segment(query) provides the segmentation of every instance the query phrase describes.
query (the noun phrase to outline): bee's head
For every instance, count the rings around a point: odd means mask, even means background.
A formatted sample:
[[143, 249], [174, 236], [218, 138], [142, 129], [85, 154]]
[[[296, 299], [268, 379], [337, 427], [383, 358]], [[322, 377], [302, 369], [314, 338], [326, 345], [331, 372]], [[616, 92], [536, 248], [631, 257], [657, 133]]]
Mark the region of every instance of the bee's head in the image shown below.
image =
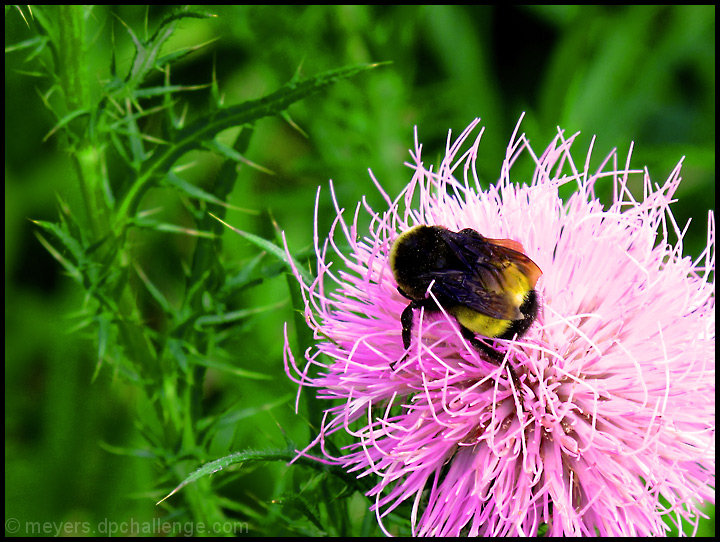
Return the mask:
[[441, 235], [443, 228], [435, 226], [418, 225], [400, 235], [393, 244], [390, 255], [390, 265], [397, 283], [405, 292], [414, 297], [423, 297], [433, 279], [432, 274], [447, 268], [448, 262], [448, 247]]

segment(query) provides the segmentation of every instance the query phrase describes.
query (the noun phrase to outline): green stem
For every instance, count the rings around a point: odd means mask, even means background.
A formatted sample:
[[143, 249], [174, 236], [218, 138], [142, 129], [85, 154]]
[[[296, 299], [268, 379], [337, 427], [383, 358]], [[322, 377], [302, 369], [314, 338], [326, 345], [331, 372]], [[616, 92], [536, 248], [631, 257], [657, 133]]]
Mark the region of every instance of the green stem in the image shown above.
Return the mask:
[[76, 111], [88, 105], [89, 90], [86, 69], [87, 65], [84, 45], [85, 41], [85, 12], [88, 8], [84, 6], [60, 5], [58, 9], [58, 54], [60, 82], [68, 108], [68, 112]]
[[[96, 78], [88, 76], [86, 21], [89, 7], [83, 6], [58, 6], [47, 18], [51, 32], [59, 85], [64, 103], [59, 115], [61, 119], [73, 114], [72, 120], [62, 124], [68, 150], [73, 160], [85, 209], [86, 220], [82, 226], [84, 241], [94, 249], [90, 258], [93, 262], [91, 273], [100, 273], [112, 278], [104, 284], [106, 300], [104, 310], [115, 310], [119, 342], [128, 358], [143, 371], [142, 387], [157, 409], [158, 419], [165, 423], [157, 439], [183, 458], [198, 458], [204, 455], [198, 442], [197, 422], [201, 415], [202, 383], [205, 369], [199, 368], [185, 375], [170, 358], [161, 339], [157, 346], [150, 337], [139, 300], [142, 296], [135, 289], [131, 279], [133, 254], [127, 239], [127, 223], [135, 213], [143, 193], [185, 151], [198, 145], [199, 138], [190, 133], [170, 152], [163, 153], [142, 175], [119, 206], [113, 208], [112, 201], [106, 192], [108, 185], [106, 132], [97, 129], [95, 124], [100, 122], [93, 112], [102, 115], [93, 99]], [[210, 480], [205, 480], [188, 489], [185, 497], [196, 520], [208, 524], [226, 521], [217, 497], [213, 495]], [[202, 275], [205, 267], [216, 261], [215, 246], [208, 242], [200, 244], [203, 248], [195, 273]], [[193, 459], [168, 464], [181, 481], [197, 463]], [[79, 111], [92, 113], [78, 115]], [[98, 281], [89, 280], [95, 286]]]
[[[105, 156], [93, 143], [85, 142], [75, 152], [73, 156], [86, 211], [87, 220], [92, 232], [92, 239], [96, 241], [102, 239], [110, 233], [110, 222], [109, 218], [111, 211], [104, 196], [102, 187], [103, 183], [104, 170], [103, 163]], [[111, 243], [106, 242], [103, 246], [108, 247]]]
[[[59, 81], [65, 103], [65, 116], [78, 111], [92, 111], [94, 107], [91, 96], [92, 79], [88, 75], [88, 63], [86, 43], [86, 18], [89, 8], [85, 6], [61, 5], [57, 7], [57, 31], [56, 56], [58, 68]], [[93, 242], [105, 238], [110, 232], [111, 212], [104, 193], [105, 163], [105, 155], [100, 146], [90, 135], [93, 131], [88, 129], [93, 118], [81, 114], [66, 126], [67, 143], [73, 157], [85, 206], [87, 222]], [[105, 243], [106, 248], [113, 243]]]
[[[105, 193], [106, 179], [106, 156], [102, 146], [91, 134], [97, 133], [89, 128], [94, 117], [81, 116], [65, 126], [69, 148], [74, 162], [85, 207], [86, 220], [91, 244], [102, 241], [94, 258], [105, 267], [113, 265], [128, 266], [129, 262], [121, 260], [127, 257], [127, 250], [122, 240], [125, 232], [112, 230], [113, 212]], [[86, 24], [87, 6], [57, 6], [57, 31], [56, 55], [60, 83], [65, 101], [65, 115], [76, 111], [92, 111], [96, 106], [92, 103], [91, 80], [87, 75]], [[161, 372], [156, 365], [157, 354], [142, 326], [143, 318], [136, 302], [137, 296], [123, 273], [125, 284], [118, 288], [119, 332], [128, 356], [151, 371]]]

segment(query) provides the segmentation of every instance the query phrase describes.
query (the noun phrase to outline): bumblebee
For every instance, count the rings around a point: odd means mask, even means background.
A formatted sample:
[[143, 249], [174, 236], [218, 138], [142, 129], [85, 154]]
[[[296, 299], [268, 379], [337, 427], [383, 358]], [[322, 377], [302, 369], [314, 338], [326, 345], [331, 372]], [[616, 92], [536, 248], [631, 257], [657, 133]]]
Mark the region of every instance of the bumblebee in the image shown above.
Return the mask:
[[[539, 302], [534, 286], [543, 272], [525, 253], [520, 243], [507, 239], [490, 239], [469, 228], [453, 232], [441, 226], [418, 225], [404, 232], [395, 241], [390, 252], [389, 263], [398, 286], [399, 293], [411, 301], [401, 314], [402, 338], [405, 351], [410, 347], [414, 310], [420, 308], [430, 311], [439, 311], [441, 306], [457, 319], [463, 336], [475, 347], [484, 352], [497, 364], [503, 356], [487, 344], [476, 338], [475, 333], [488, 338], [510, 339], [521, 336], [529, 329], [537, 314]], [[434, 299], [428, 294], [431, 289]]]

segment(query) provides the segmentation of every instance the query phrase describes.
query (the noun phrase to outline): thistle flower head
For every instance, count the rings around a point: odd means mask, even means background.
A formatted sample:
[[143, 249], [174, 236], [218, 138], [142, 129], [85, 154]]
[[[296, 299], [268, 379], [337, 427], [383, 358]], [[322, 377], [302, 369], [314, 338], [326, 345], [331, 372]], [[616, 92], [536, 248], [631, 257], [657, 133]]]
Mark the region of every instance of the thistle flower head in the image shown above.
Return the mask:
[[[575, 162], [570, 152], [575, 136], [566, 138], [561, 130], [543, 154], [536, 154], [523, 134], [514, 131], [497, 184], [481, 190], [475, 168], [481, 133], [471, 142], [477, 119], [454, 141], [449, 137], [445, 156], [437, 170], [424, 165], [416, 134], [412, 180], [395, 200], [384, 194], [388, 209], [375, 213], [364, 200], [349, 216], [334, 199], [337, 216], [327, 239], [316, 233], [317, 277], [311, 284], [302, 283], [306, 319], [319, 341], [299, 366], [286, 342], [286, 371], [301, 387], [314, 387], [328, 405], [318, 437], [301, 454], [319, 444], [324, 460], [377, 481], [369, 493], [379, 521], [404, 501], [409, 503], [413, 535], [534, 535], [545, 530], [550, 535], [663, 535], [667, 530], [663, 516], [676, 523], [697, 520], [699, 501], [714, 502], [714, 275], [715, 243], [713, 215], [709, 214], [707, 248], [696, 261], [682, 255], [682, 232], [669, 208], [680, 179], [680, 163], [662, 186], [651, 182], [647, 171], [635, 171], [613, 151], [596, 171], [589, 171], [592, 144], [583, 163]], [[402, 347], [400, 315], [409, 302], [399, 293], [388, 262], [390, 247], [400, 233], [417, 224], [440, 225], [454, 231], [470, 227], [487, 237], [514, 239], [543, 272], [535, 287], [541, 303], [536, 321], [520, 339], [495, 341], [504, 357], [498, 366], [467, 342], [454, 317], [445, 311], [416, 311], [410, 350]], [[355, 440], [338, 458], [327, 451], [324, 440], [337, 430], [349, 433]], [[529, 184], [516, 185], [512, 167], [524, 153], [536, 164]], [[611, 183], [615, 201], [604, 207], [595, 196], [596, 185]], [[643, 175], [644, 197], [636, 199], [627, 187], [630, 175]], [[371, 214], [369, 231], [358, 231], [359, 213]], [[558, 189], [570, 184], [575, 192], [563, 201]], [[341, 233], [350, 251], [341, 251], [335, 237]], [[330, 266], [335, 259], [344, 269]]]

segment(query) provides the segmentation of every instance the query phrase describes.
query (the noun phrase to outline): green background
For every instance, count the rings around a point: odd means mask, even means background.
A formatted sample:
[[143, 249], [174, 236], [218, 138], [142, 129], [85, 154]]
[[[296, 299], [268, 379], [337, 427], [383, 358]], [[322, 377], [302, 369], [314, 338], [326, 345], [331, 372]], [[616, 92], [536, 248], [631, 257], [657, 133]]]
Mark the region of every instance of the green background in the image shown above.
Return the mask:
[[[214, 40], [173, 67], [172, 81], [184, 85], [208, 83], [214, 71], [227, 105], [274, 92], [298, 70], [306, 76], [349, 64], [388, 61], [392, 63], [342, 82], [289, 108], [307, 138], [279, 118], [260, 120], [246, 157], [274, 172], [274, 176], [246, 168], [229, 203], [264, 212], [254, 215], [230, 210], [226, 220], [241, 229], [272, 238], [272, 217], [287, 233], [290, 246], [298, 251], [311, 243], [315, 190], [321, 185], [321, 233], [334, 216], [326, 184], [332, 178], [341, 205], [352, 210], [363, 196], [379, 211], [384, 203], [367, 175], [369, 167], [390, 196], [396, 194], [412, 176], [406, 165], [417, 124], [426, 164], [437, 162], [450, 128], [456, 135], [476, 116], [486, 128], [478, 163], [484, 184], [496, 181], [507, 142], [522, 111], [527, 112], [522, 126], [537, 153], [543, 150], [561, 126], [568, 133], [583, 132], [575, 147], [580, 158], [594, 134], [596, 161], [616, 147], [623, 158], [634, 140], [634, 167], [648, 166], [652, 180], [662, 184], [682, 155], [686, 157], [673, 211], [681, 227], [691, 218], [684, 253], [697, 258], [705, 244], [708, 211], [715, 207], [715, 8], [711, 6], [621, 7], [346, 6], [204, 7], [217, 18], [183, 21], [168, 45], [168, 50]], [[100, 526], [102, 520], [147, 522], [160, 515], [154, 503], [156, 473], [147, 458], [112, 453], [117, 447], [142, 449], [143, 443], [132, 422], [138, 411], [133, 388], [106, 368], [93, 380], [96, 363], [92, 334], [74, 331], [73, 313], [82, 305], [83, 294], [35, 238], [31, 219], [56, 220], [57, 195], [71, 202], [78, 200], [76, 179], [67, 156], [52, 137], [42, 140], [55, 124], [37, 92], [48, 86], [33, 74], [24, 54], [6, 52], [5, 81], [5, 413], [6, 535], [9, 520]], [[282, 446], [284, 431], [301, 444], [310, 437], [305, 420], [293, 415], [295, 387], [282, 371], [282, 324], [293, 319], [289, 303], [238, 327], [236, 339], [246, 367], [273, 376], [268, 384], [208, 373], [206, 400], [245, 406], [232, 437], [240, 448]], [[114, 32], [117, 63], [125, 68], [132, 59], [131, 41], [118, 19], [137, 31], [154, 28], [167, 11], [161, 7], [95, 7], [93, 62], [100, 67], [108, 65]], [[229, 496], [250, 507], [274, 499], [272, 479], [285, 475], [287, 467], [275, 465], [253, 469], [232, 478]], [[171, 267], [188, 249], [174, 237], [147, 246], [146, 254], [167, 276], [165, 287], [171, 292], [179, 272]], [[248, 307], [286, 301], [287, 283], [281, 278], [257, 286]], [[16, 10], [5, 8], [6, 47], [30, 37], [29, 30]], [[257, 250], [236, 237], [225, 236], [228, 258], [250, 258]], [[199, 186], [218, 164], [202, 155], [190, 176]], [[192, 107], [203, 108], [208, 96], [200, 92], [186, 94]], [[147, 207], [162, 204], [162, 194], [148, 194]], [[360, 516], [369, 504], [358, 498]], [[108, 76], [98, 67], [98, 80]]]

